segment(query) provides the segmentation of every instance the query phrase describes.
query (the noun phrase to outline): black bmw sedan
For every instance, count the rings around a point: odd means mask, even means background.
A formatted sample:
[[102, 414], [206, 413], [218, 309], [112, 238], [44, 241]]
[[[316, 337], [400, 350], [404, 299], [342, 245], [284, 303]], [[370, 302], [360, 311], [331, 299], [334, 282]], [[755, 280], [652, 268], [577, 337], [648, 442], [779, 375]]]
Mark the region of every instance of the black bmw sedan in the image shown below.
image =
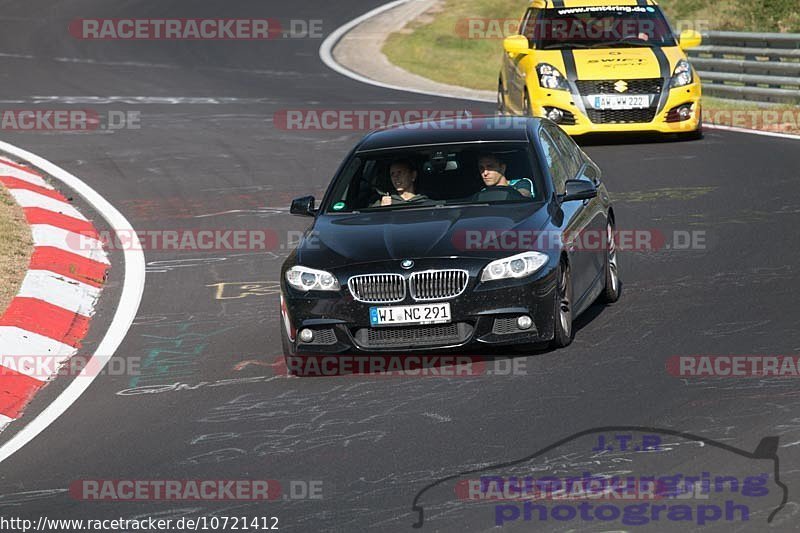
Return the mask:
[[288, 363], [308, 355], [409, 352], [472, 347], [479, 345], [521, 345], [550, 343], [555, 348], [567, 346], [573, 338], [573, 320], [600, 296], [610, 303], [619, 299], [620, 289], [614, 233], [614, 213], [598, 167], [558, 126], [543, 118], [486, 117], [407, 124], [370, 133], [348, 154], [318, 206], [312, 196], [294, 199], [290, 213], [315, 219], [281, 269], [281, 304], [283, 349]]

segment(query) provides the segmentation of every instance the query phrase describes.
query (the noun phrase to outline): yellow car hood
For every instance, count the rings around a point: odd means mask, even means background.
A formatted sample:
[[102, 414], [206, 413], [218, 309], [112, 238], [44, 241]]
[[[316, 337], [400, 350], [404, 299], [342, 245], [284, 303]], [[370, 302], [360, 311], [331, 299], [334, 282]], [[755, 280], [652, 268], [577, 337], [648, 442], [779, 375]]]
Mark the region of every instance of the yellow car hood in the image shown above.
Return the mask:
[[573, 50], [578, 79], [589, 80], [601, 80], [615, 78], [625, 79], [638, 78], [656, 78], [662, 76], [657, 56], [652, 49], [643, 48], [611, 49]]
[[572, 60], [578, 79], [583, 80], [638, 79], [666, 77], [670, 76], [678, 60], [682, 58], [683, 54], [679, 47], [664, 47], [660, 48], [640, 47], [630, 47], [628, 48], [576, 49], [565, 51], [543, 51], [541, 60], [557, 66], [565, 75], [569, 76], [568, 65]]

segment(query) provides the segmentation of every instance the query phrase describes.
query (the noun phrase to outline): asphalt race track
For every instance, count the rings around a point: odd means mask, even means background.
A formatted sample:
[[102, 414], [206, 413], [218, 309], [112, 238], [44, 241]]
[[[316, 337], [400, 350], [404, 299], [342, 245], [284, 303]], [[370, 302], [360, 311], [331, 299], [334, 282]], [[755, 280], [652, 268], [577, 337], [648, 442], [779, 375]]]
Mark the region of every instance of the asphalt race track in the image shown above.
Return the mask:
[[[666, 372], [667, 359], [676, 355], [796, 354], [800, 348], [797, 305], [800, 203], [800, 144], [794, 140], [709, 130], [701, 142], [594, 141], [584, 149], [605, 170], [604, 179], [615, 198], [618, 228], [660, 231], [672, 244], [674, 232], [703, 232], [705, 246], [621, 253], [623, 296], [617, 305], [593, 307], [579, 322], [575, 342], [564, 351], [509, 355], [526, 371], [507, 376], [500, 372], [472, 377], [385, 378], [366, 375], [300, 379], [275, 376], [280, 357], [278, 276], [286, 248], [269, 252], [147, 252], [147, 282], [139, 315], [116, 357], [143, 362], [142, 375], [102, 376], [56, 423], [0, 465], [0, 514], [27, 518], [108, 518], [206, 516], [275, 516], [284, 531], [408, 531], [419, 516], [411, 508], [418, 491], [441, 478], [528, 455], [574, 433], [604, 426], [638, 426], [692, 433], [742, 450], [754, 450], [763, 436], [779, 436], [780, 474], [788, 489], [788, 503], [768, 527], [766, 503], [743, 524], [708, 523], [703, 529], [730, 531], [796, 530], [800, 484], [800, 392], [794, 379], [679, 379]], [[86, 109], [140, 112], [141, 129], [86, 132], [2, 132], [2, 139], [45, 157], [79, 176], [118, 208], [138, 230], [215, 228], [238, 229], [272, 228], [281, 238], [304, 229], [309, 221], [286, 213], [291, 198], [308, 194], [320, 197], [342, 158], [362, 131], [284, 131], [273, 125], [273, 114], [290, 109], [472, 109], [492, 106], [392, 91], [361, 84], [333, 72], [318, 60], [319, 37], [265, 41], [78, 41], [65, 28], [75, 17], [264, 17], [322, 20], [325, 35], [381, 2], [344, 2], [78, 1], [67, 3], [45, 0], [35, 3], [5, 3], [0, 18], [0, 103], [4, 109]], [[224, 501], [83, 501], [70, 496], [69, 484], [82, 479], [263, 479], [322, 482], [322, 499], [280, 499], [270, 502]], [[477, 513], [469, 502], [430, 503], [424, 528], [433, 531], [482, 531], [494, 528], [493, 512]], [[732, 460], [703, 446], [678, 446], [680, 471], [724, 472]], [[112, 309], [123, 271], [114, 269], [87, 347], [91, 349]], [[539, 530], [597, 530], [597, 524], [550, 523]], [[27, 419], [53, 398], [57, 383], [36, 397]], [[0, 445], [23, 426], [25, 418], [0, 435]], [[699, 526], [670, 523], [657, 530], [695, 530]], [[515, 530], [536, 529], [537, 523], [517, 522]], [[625, 470], [622, 462], [596, 467]], [[559, 455], [566, 464], [582, 455]]]

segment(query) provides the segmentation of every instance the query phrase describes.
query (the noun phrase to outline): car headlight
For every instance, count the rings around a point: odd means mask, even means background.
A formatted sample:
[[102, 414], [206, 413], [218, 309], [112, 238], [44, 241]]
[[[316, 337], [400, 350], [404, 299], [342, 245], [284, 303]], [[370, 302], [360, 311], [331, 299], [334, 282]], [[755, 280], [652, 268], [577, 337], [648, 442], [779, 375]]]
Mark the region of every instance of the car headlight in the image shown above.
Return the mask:
[[548, 263], [549, 259], [548, 255], [540, 252], [531, 251], [519, 254], [491, 262], [484, 269], [481, 277], [481, 281], [487, 281], [512, 278], [522, 278], [530, 275], [536, 272]]
[[677, 63], [672, 76], [670, 86], [673, 88], [685, 86], [693, 83], [693, 74], [691, 66], [688, 61], [682, 59]]
[[564, 90], [570, 90], [566, 79], [560, 71], [555, 67], [546, 63], [540, 63], [536, 68], [539, 78], [539, 82], [540, 86], [547, 89]]
[[295, 265], [286, 271], [286, 279], [290, 286], [298, 290], [305, 292], [313, 290], [326, 291], [336, 291], [340, 290], [340, 284], [334, 275], [328, 272]]

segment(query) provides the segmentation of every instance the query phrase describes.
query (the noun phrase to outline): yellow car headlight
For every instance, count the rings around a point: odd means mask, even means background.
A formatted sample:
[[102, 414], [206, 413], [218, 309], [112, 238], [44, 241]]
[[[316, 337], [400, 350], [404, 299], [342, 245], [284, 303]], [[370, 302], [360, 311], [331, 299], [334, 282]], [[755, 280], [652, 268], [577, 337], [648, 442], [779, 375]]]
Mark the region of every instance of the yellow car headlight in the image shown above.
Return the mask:
[[560, 71], [555, 67], [547, 63], [540, 63], [536, 68], [540, 85], [542, 88], [558, 90], [569, 90], [569, 86], [566, 79]]
[[691, 66], [688, 61], [681, 59], [677, 64], [674, 70], [670, 84], [671, 89], [672, 88], [682, 87], [693, 83], [693, 72]]

